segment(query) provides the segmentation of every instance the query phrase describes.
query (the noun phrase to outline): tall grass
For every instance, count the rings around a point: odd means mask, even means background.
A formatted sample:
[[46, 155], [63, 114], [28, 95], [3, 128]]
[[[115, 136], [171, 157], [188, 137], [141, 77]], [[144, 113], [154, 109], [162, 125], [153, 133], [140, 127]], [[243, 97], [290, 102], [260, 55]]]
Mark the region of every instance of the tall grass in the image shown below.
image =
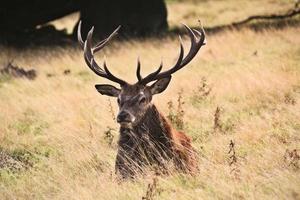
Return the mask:
[[[300, 120], [300, 46], [299, 27], [289, 27], [281, 30], [268, 30], [257, 32], [246, 29], [238, 31], [229, 31], [213, 35], [207, 35], [207, 44], [192, 63], [174, 75], [168, 89], [162, 94], [154, 97], [154, 102], [166, 117], [169, 113], [168, 101], [177, 102], [179, 92], [185, 102], [182, 106], [184, 113], [181, 119], [184, 124], [183, 129], [191, 137], [199, 155], [199, 173], [194, 176], [177, 173], [170, 175], [156, 176], [151, 172], [133, 181], [119, 182], [114, 173], [114, 165], [117, 148], [118, 127], [112, 115], [117, 109], [115, 100], [110, 104], [107, 97], [99, 95], [93, 86], [97, 83], [109, 83], [95, 75], [85, 66], [80, 49], [70, 47], [49, 49], [43, 47], [21, 51], [1, 46], [0, 61], [1, 66], [13, 59], [17, 66], [37, 69], [37, 78], [32, 81], [24, 79], [4, 78], [0, 80], [0, 158], [13, 159], [23, 165], [31, 163], [21, 170], [12, 170], [6, 167], [0, 168], [0, 199], [299, 199], [300, 178], [299, 174]], [[179, 51], [177, 38], [168, 37], [159, 39], [151, 39], [113, 43], [96, 57], [100, 61], [105, 57], [112, 72], [132, 82], [136, 81], [135, 74], [136, 58], [138, 54], [142, 61], [142, 73], [146, 74], [156, 69], [162, 56], [166, 67], [172, 65]], [[215, 116], [217, 107], [221, 108], [217, 121]], [[198, 89], [203, 87], [203, 76], [205, 78], [206, 89]], [[70, 69], [71, 73], [64, 75], [65, 69]]]

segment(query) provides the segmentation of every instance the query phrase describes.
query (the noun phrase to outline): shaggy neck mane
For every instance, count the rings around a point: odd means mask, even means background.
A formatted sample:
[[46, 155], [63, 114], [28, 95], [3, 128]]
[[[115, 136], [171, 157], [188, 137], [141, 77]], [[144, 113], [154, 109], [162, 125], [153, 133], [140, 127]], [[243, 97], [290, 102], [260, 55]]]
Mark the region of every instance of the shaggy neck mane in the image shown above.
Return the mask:
[[116, 163], [116, 169], [121, 173], [123, 177], [133, 176], [138, 171], [145, 165], [155, 165], [160, 167], [163, 170], [167, 169], [166, 165], [169, 161], [173, 161], [177, 169], [185, 171], [195, 171], [197, 168], [195, 156], [193, 154], [193, 149], [189, 138], [181, 132], [177, 132], [173, 129], [171, 127], [164, 116], [160, 114], [155, 105], [150, 105], [141, 120], [134, 126], [130, 128], [122, 127], [120, 129], [120, 133], [119, 146]]
[[160, 114], [155, 105], [151, 105], [147, 110], [142, 119], [136, 125], [131, 128], [125, 128], [121, 127], [120, 132], [120, 138], [119, 145], [127, 152], [132, 152], [129, 154], [136, 154], [144, 153], [148, 154], [150, 152], [151, 156], [149, 155], [146, 157], [155, 157], [162, 156], [166, 158], [170, 156], [172, 150], [171, 133], [171, 128], [165, 118]]
[[162, 143], [166, 144], [168, 139], [171, 139], [171, 128], [164, 116], [161, 115], [154, 104], [152, 104], [147, 110], [143, 117], [136, 126], [133, 127], [133, 132], [139, 137], [143, 136], [144, 134], [148, 134], [150, 137], [150, 139]]

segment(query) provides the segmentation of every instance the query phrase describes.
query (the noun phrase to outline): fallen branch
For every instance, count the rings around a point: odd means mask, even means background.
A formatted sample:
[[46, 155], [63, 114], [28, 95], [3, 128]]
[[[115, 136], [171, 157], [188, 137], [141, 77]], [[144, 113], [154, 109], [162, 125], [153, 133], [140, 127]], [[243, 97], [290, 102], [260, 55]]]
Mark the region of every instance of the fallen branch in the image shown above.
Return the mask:
[[10, 61], [3, 69], [0, 69], [0, 74], [4, 74], [17, 78], [21, 77], [22, 78], [26, 78], [30, 80], [31, 80], [35, 79], [37, 75], [36, 74], [36, 70], [32, 69], [28, 70], [26, 70], [22, 68], [12, 64]]
[[251, 16], [243, 20], [236, 22], [234, 22], [228, 25], [224, 25], [227, 26], [234, 26], [234, 27], [242, 25], [250, 22], [254, 20], [268, 20], [283, 19], [290, 18], [296, 15], [300, 14], [300, 9], [296, 8], [293, 9], [284, 14], [280, 14], [262, 15], [257, 15]]
[[[282, 20], [291, 18], [296, 16], [300, 14], [300, 9], [299, 7], [300, 1], [297, 1], [294, 6], [293, 9], [290, 9], [284, 13], [280, 14], [259, 15], [255, 15], [247, 17], [247, 18], [240, 21], [229, 23], [231, 24], [219, 25], [212, 27], [204, 27], [204, 29], [208, 32], [216, 32], [221, 31], [227, 29], [233, 28], [237, 29], [242, 27], [256, 20], [265, 20], [269, 21], [274, 20]], [[173, 30], [173, 32], [177, 34], [180, 33], [181, 33], [185, 30], [178, 29]], [[198, 28], [196, 27], [195, 27], [193, 28]]]
[[278, 14], [262, 15], [256, 15], [250, 16], [243, 20], [235, 22], [233, 22], [229, 24], [222, 25], [209, 28], [206, 28], [207, 31], [218, 31], [229, 28], [236, 28], [236, 29], [241, 27], [244, 25], [248, 24], [253, 21], [256, 20], [281, 20], [291, 18], [295, 16], [300, 14], [299, 2], [298, 0], [295, 4], [293, 9], [291, 9], [286, 12], [282, 14]]

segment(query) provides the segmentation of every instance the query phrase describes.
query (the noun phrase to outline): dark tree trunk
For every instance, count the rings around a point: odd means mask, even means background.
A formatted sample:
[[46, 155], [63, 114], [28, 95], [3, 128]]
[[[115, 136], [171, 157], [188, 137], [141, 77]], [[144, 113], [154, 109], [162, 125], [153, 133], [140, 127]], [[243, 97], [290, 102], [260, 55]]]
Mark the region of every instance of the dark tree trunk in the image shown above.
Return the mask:
[[71, 13], [79, 10], [79, 5], [78, 1], [74, 0], [14, 0], [8, 0], [1, 3], [0, 10], [0, 25], [1, 23], [0, 31], [10, 31], [12, 32], [17, 31], [21, 31], [33, 29], [38, 25], [41, 25], [53, 20], [60, 18]]
[[[1, 4], [0, 9], [0, 32], [11, 32], [29, 30], [34, 30], [37, 25], [41, 25], [53, 20], [64, 16], [73, 12], [80, 11], [83, 22], [83, 35], [85, 36], [88, 30], [91, 26], [95, 26], [95, 35], [99, 37], [107, 36], [111, 32], [119, 25], [122, 25], [121, 34], [128, 35], [145, 35], [152, 33], [159, 32], [167, 28], [167, 12], [165, 4], [163, 0], [41, 0], [11, 0]], [[77, 30], [77, 25], [73, 28]]]
[[[85, 2], [81, 6], [81, 20], [83, 21], [82, 30], [84, 36], [92, 26], [95, 26], [95, 32], [96, 36], [101, 37], [105, 37], [115, 29], [118, 25], [122, 25], [120, 32], [120, 34], [125, 35], [130, 35], [144, 36], [149, 34], [158, 33], [168, 28], [167, 19], [167, 12], [165, 4], [163, 0], [153, 0], [149, 1], [135, 0], [104, 0], [100, 1], [94, 0], [90, 0]], [[74, 29], [74, 34], [77, 29], [77, 24]]]

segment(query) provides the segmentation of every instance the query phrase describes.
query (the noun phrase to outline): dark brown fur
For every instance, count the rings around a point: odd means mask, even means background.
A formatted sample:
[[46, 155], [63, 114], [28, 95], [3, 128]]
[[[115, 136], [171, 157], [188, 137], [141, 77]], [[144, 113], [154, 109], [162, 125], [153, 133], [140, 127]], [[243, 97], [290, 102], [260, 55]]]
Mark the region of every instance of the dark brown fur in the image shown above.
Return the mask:
[[142, 170], [144, 166], [157, 166], [161, 169], [166, 169], [168, 163], [172, 161], [177, 170], [194, 173], [197, 169], [196, 156], [194, 150], [191, 145], [191, 139], [182, 132], [179, 132], [172, 128], [164, 116], [160, 114], [155, 105], [150, 105], [143, 117], [138, 124], [129, 128], [120, 127], [120, 132], [119, 147], [116, 162], [116, 172], [120, 174], [123, 177], [131, 177], [137, 172]]

